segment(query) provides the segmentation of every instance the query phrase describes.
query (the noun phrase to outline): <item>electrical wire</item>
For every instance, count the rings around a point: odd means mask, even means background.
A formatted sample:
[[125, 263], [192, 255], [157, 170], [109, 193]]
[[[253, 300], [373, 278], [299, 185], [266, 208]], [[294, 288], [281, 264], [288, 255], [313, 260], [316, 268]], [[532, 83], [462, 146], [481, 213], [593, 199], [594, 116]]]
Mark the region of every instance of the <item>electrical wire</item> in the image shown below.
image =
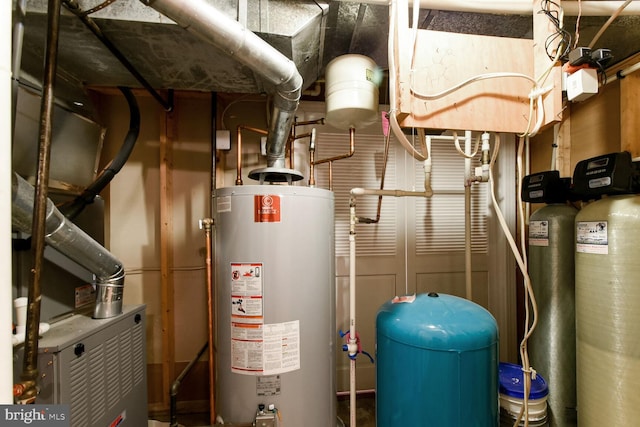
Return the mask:
[[[564, 13], [560, 4], [551, 0], [542, 0], [539, 13], [546, 15], [555, 28], [555, 32], [548, 36], [545, 42], [545, 50], [548, 57], [553, 60], [553, 59], [559, 51], [560, 53], [559, 57], [562, 58], [566, 57], [571, 49], [572, 44], [571, 42], [572, 38], [570, 33], [564, 29], [563, 19]], [[556, 49], [551, 49], [554, 45]], [[561, 40], [556, 43], [559, 38]]]
[[[551, 73], [556, 64], [560, 60], [563, 51], [558, 47], [548, 67], [538, 78], [529, 96], [530, 104], [529, 118], [526, 131], [519, 135], [520, 137], [535, 136], [541, 128], [544, 121], [544, 103], [542, 98], [545, 94], [553, 89], [553, 86], [547, 87], [542, 87]], [[558, 29], [563, 27], [564, 11], [557, 3], [550, 1], [543, 0], [543, 5], [543, 12], [553, 19], [557, 19], [556, 25]], [[537, 107], [537, 118], [536, 125], [531, 130], [531, 120]], [[553, 11], [544, 8], [554, 5], [558, 7], [558, 11]], [[534, 108], [534, 98], [538, 102]]]
[[580, 21], [582, 13], [582, 5], [581, 0], [578, 0], [578, 14], [576, 19], [575, 30], [575, 35], [574, 39], [573, 48], [574, 49], [578, 47], [579, 36]]
[[456, 149], [458, 153], [464, 157], [469, 159], [473, 159], [477, 154], [479, 149], [480, 138], [476, 138], [476, 140], [473, 153], [471, 154], [466, 154], [461, 148], [459, 142], [459, 138], [456, 131], [453, 131], [453, 135], [454, 143]]
[[474, 76], [467, 79], [443, 91], [432, 94], [428, 94], [420, 92], [414, 87], [414, 73], [412, 70], [411, 74], [410, 85], [410, 89], [413, 95], [421, 99], [430, 100], [441, 98], [466, 86], [477, 81], [498, 78], [524, 78], [535, 84], [537, 80], [523, 73], [507, 72], [500, 72], [486, 73]]
[[397, 121], [396, 96], [396, 76], [395, 53], [397, 50], [395, 44], [396, 21], [397, 9], [396, 0], [390, 1], [390, 10], [388, 46], [389, 78], [389, 95], [391, 107], [389, 113], [389, 120], [392, 131], [405, 150], [413, 156], [417, 161], [426, 161], [426, 155], [417, 151], [403, 133]]
[[[526, 324], [525, 333], [521, 342], [520, 349], [524, 382], [524, 388], [523, 405], [518, 417], [514, 423], [514, 427], [518, 426], [524, 416], [524, 427], [528, 427], [528, 398], [531, 386], [531, 374], [535, 374], [530, 365], [528, 356], [527, 343], [537, 324], [537, 305], [533, 292], [530, 279], [527, 268], [525, 248], [519, 249], [517, 244], [510, 231], [496, 197], [495, 190], [495, 183], [493, 175], [493, 168], [498, 155], [500, 144], [500, 140], [499, 135], [496, 135], [493, 154], [490, 163], [489, 171], [490, 191], [492, 203], [497, 218], [513, 254], [517, 264], [523, 276], [525, 295], [525, 310]], [[518, 148], [518, 188], [517, 192], [520, 214], [522, 215], [521, 195], [522, 165], [522, 147]], [[522, 236], [525, 231], [525, 225], [524, 221], [520, 221], [520, 232]], [[529, 304], [531, 304], [531, 321], [530, 323]], [[521, 146], [523, 140], [521, 137]]]
[[593, 48], [599, 39], [605, 31], [610, 25], [620, 14], [631, 2], [633, 0], [626, 0], [611, 16], [600, 29], [596, 34], [588, 46], [590, 50]]

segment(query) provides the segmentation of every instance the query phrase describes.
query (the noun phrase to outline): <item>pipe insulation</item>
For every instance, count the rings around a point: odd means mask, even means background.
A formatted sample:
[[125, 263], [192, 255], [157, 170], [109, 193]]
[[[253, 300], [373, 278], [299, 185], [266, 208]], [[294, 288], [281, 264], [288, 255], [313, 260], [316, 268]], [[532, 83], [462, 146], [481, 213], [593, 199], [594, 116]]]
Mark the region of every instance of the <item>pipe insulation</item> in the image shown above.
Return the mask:
[[141, 0], [142, 2], [168, 17], [190, 32], [222, 50], [230, 57], [250, 68], [258, 75], [275, 86], [271, 119], [267, 141], [267, 164], [269, 168], [285, 169], [285, 147], [301, 95], [303, 80], [294, 63], [272, 46], [238, 22], [228, 17], [205, 0], [191, 0], [187, 2], [180, 0]]
[[[101, 245], [69, 220], [56, 208], [51, 200], [47, 198], [47, 203], [45, 219], [45, 242], [94, 274], [97, 278], [96, 291], [96, 302], [94, 312], [94, 318], [108, 318], [116, 316], [122, 313], [122, 300], [125, 274], [122, 263]], [[34, 188], [25, 180], [15, 173], [12, 177], [12, 228], [31, 235], [34, 199]]]

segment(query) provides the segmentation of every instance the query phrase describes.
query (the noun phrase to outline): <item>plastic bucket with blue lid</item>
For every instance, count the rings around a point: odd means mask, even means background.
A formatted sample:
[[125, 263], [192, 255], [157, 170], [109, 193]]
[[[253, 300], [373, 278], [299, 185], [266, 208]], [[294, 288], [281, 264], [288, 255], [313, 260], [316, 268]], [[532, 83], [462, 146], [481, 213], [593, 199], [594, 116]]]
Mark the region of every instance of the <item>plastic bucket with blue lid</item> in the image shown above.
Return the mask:
[[[509, 363], [501, 362], [499, 365], [499, 395], [501, 414], [501, 425], [508, 426], [513, 426], [514, 421], [517, 419], [524, 402], [524, 387], [522, 366]], [[547, 425], [547, 407], [548, 387], [546, 382], [542, 376], [537, 374], [535, 379], [532, 379], [528, 402], [528, 425], [532, 427], [541, 427]], [[520, 425], [524, 425], [524, 420], [521, 420]]]

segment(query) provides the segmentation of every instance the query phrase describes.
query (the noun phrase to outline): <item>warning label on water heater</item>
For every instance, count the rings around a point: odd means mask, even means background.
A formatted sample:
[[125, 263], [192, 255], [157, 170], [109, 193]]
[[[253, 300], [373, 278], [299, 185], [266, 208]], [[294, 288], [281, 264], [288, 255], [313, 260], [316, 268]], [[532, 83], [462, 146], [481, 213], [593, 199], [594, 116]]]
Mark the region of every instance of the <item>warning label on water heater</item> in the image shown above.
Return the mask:
[[262, 325], [254, 324], [244, 324], [232, 323], [231, 342], [231, 372], [248, 375], [275, 375], [300, 369], [300, 343], [299, 320], [288, 322]]
[[265, 324], [263, 300], [264, 284], [263, 280], [264, 274], [263, 263], [230, 263], [230, 288], [231, 354], [231, 372], [249, 375], [274, 375], [300, 369], [300, 329], [298, 320], [272, 324]]
[[231, 263], [231, 315], [232, 321], [243, 323], [263, 323], [263, 267], [262, 263]]
[[549, 246], [549, 225], [548, 221], [534, 220], [530, 221], [529, 228], [529, 244], [533, 246]]
[[608, 225], [607, 221], [588, 221], [586, 222], [577, 222], [576, 227], [576, 251], [581, 253], [604, 254], [608, 254]]
[[280, 196], [276, 195], [254, 195], [254, 222], [281, 222]]

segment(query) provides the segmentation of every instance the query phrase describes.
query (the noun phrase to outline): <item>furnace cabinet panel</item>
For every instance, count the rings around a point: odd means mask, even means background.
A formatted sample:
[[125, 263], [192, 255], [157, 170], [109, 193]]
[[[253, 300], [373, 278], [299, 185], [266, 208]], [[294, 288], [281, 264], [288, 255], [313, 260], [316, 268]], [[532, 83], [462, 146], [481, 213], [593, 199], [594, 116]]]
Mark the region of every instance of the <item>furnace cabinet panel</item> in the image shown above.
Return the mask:
[[147, 424], [147, 390], [146, 367], [145, 305], [124, 306], [122, 315], [108, 319], [94, 319], [85, 315], [76, 315], [52, 325], [50, 330], [39, 342], [39, 369], [41, 376], [41, 389], [36, 404], [70, 404], [71, 427], [106, 426], [112, 425], [125, 426], [142, 426]]

